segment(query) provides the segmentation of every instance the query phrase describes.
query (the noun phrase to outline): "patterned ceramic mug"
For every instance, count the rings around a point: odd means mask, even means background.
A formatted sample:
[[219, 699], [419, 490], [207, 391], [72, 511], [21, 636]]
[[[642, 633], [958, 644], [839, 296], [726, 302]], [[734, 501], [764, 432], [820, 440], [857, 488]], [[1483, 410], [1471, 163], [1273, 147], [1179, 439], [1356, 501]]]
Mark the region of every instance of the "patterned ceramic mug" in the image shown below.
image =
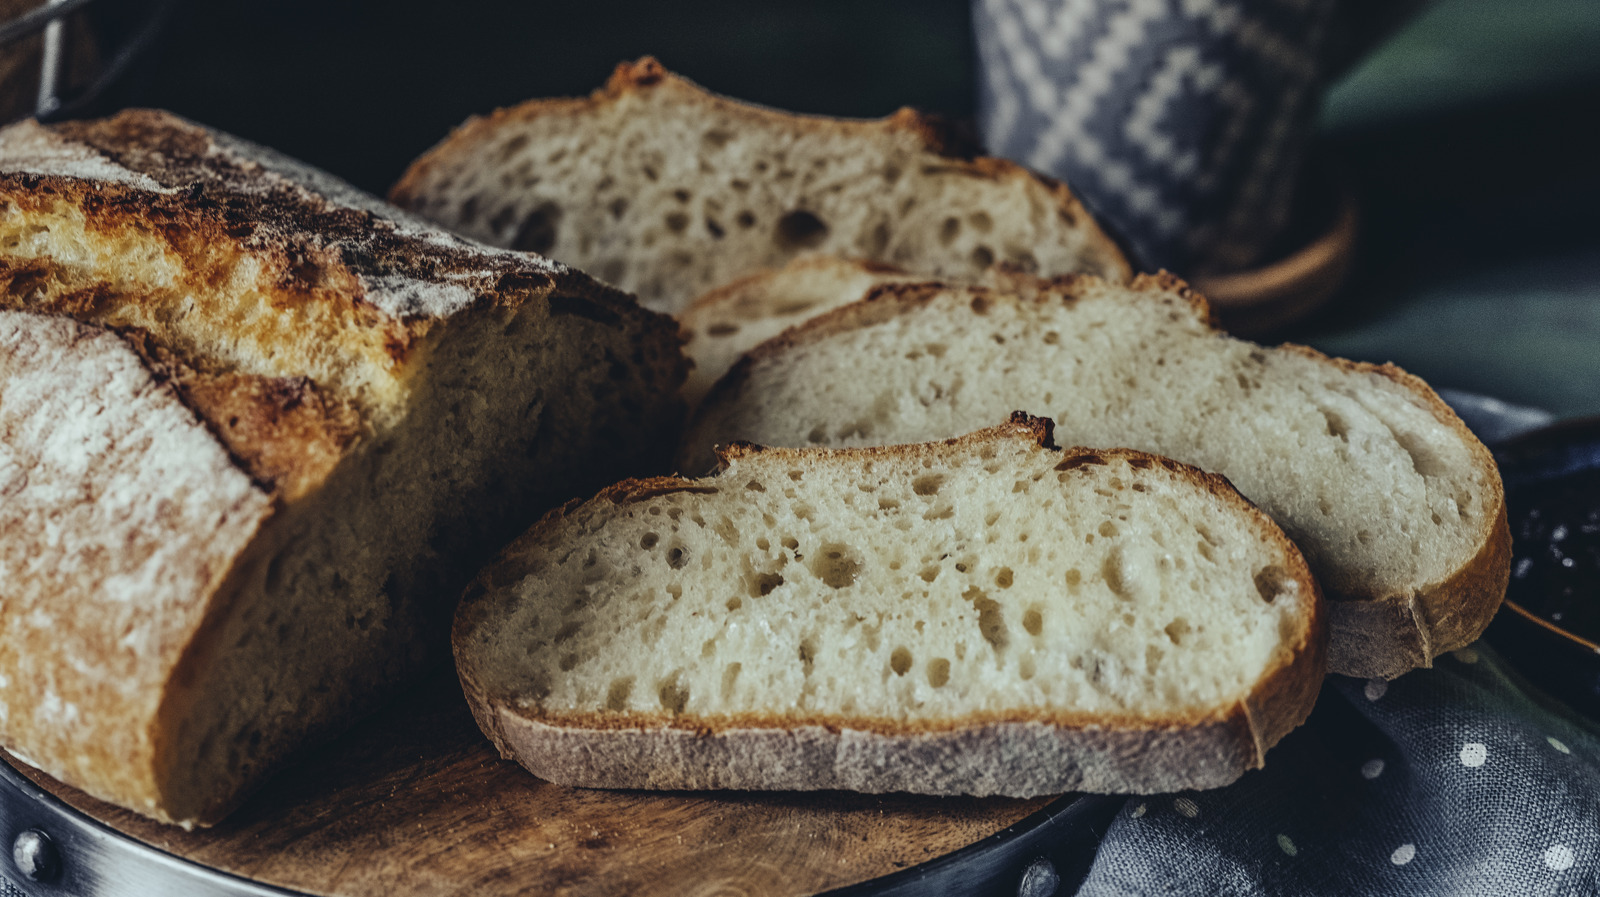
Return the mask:
[[1372, 31], [1370, 4], [1317, 0], [975, 0], [973, 8], [980, 63], [980, 126], [992, 151], [1065, 179], [1122, 237], [1140, 265], [1193, 274], [1235, 271], [1259, 262], [1289, 222], [1302, 163], [1323, 88], [1335, 71], [1354, 57], [1355, 33]]

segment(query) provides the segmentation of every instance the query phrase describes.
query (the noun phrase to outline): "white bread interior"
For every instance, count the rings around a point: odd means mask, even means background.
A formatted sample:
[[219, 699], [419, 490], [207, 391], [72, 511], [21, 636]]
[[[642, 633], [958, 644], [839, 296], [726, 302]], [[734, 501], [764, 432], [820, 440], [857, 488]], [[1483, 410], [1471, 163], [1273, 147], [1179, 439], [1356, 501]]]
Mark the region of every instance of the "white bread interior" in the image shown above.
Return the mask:
[[718, 477], [625, 482], [546, 518], [479, 578], [458, 612], [454, 640], [458, 669], [479, 721], [504, 752], [553, 782], [607, 787], [853, 789], [1027, 796], [1064, 790], [1165, 791], [1230, 782], [1309, 712], [1323, 672], [1320, 598], [1303, 560], [1279, 530], [1219, 478], [1143, 453], [1048, 448], [1048, 421], [1019, 420], [942, 444], [845, 451], [736, 449]]

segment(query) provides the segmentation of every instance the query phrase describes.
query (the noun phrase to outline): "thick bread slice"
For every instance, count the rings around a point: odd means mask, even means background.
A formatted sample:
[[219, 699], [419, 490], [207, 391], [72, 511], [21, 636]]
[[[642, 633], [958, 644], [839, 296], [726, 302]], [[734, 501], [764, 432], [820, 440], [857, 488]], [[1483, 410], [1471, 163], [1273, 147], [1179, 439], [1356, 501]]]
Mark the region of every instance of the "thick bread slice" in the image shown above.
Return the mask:
[[884, 120], [855, 121], [793, 115], [728, 100], [669, 73], [652, 58], [621, 64], [605, 87], [586, 99], [539, 100], [470, 120], [414, 163], [390, 194], [393, 201], [469, 236], [502, 246], [538, 252], [585, 269], [640, 296], [645, 306], [676, 313], [697, 295], [743, 275], [813, 252], [862, 257], [938, 276], [979, 272], [995, 262], [1010, 262], [1045, 275], [1085, 271], [1125, 280], [1129, 269], [1120, 252], [1064, 185], [1000, 159], [984, 157], [942, 124], [907, 108]]
[[1291, 345], [1270, 349], [1229, 337], [1209, 326], [1206, 303], [1174, 278], [1141, 276], [1126, 288], [1091, 278], [1066, 278], [1028, 294], [923, 284], [882, 287], [867, 300], [825, 315], [756, 348], [715, 387], [691, 425], [681, 470], [706, 470], [712, 445], [741, 439], [776, 445], [841, 446], [917, 442], [972, 430], [1000, 407], [1053, 416], [1064, 444], [1123, 446], [1165, 455], [1226, 476], [1297, 541], [1330, 598], [1331, 670], [1351, 675], [1393, 678], [1477, 637], [1496, 612], [1508, 578], [1509, 536], [1499, 475], [1488, 452], [1426, 384], [1394, 367], [1351, 363]]
[[463, 687], [480, 725], [503, 753], [551, 782], [595, 787], [815, 789], [1028, 796], [1066, 791], [1157, 792], [1220, 786], [1263, 762], [1263, 753], [1309, 714], [1324, 670], [1322, 604], [1303, 558], [1275, 525], [1219, 477], [1137, 451], [1061, 451], [1050, 444], [1050, 422], [1016, 415], [1009, 424], [943, 443], [840, 451], [733, 448], [716, 478], [629, 481], [549, 515], [480, 576], [458, 610], [453, 640]]
[[133, 110], [108, 120], [41, 127], [29, 121], [0, 131], [0, 695], [0, 744], [69, 784], [154, 818], [187, 824], [217, 820], [291, 752], [391, 693], [444, 647], [451, 602], [473, 569], [544, 506], [656, 465], [654, 445], [673, 434], [684, 367], [672, 323], [581, 274], [530, 256], [479, 246], [433, 229], [319, 172], [160, 112]]

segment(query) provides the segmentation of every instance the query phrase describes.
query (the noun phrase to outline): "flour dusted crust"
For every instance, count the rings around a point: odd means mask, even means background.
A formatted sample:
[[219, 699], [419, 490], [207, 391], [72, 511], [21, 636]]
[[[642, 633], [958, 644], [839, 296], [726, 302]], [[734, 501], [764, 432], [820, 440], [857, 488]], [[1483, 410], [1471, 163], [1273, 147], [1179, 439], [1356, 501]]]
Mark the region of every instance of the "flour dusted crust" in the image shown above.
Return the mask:
[[[548, 515], [479, 576], [458, 609], [453, 640], [463, 687], [478, 723], [504, 756], [555, 783], [601, 788], [909, 791], [921, 793], [1032, 796], [1070, 791], [1155, 793], [1222, 786], [1263, 763], [1266, 751], [1305, 719], [1318, 694], [1324, 669], [1326, 634], [1317, 587], [1298, 552], [1265, 515], [1238, 495], [1225, 479], [1155, 456], [1124, 450], [1055, 449], [1048, 422], [1017, 413], [1009, 424], [940, 443], [836, 450], [792, 450], [735, 444], [724, 451], [724, 464], [759, 455], [772, 466], [818, 472], [895, 459], [938, 458], [989, 444], [1023, 443], [1061, 458], [1057, 470], [1123, 460], [1172, 472], [1254, 522], [1262, 540], [1287, 559], [1285, 576], [1311, 598], [1264, 670], [1242, 698], [1207, 710], [1109, 713], [1033, 708], [928, 719], [909, 709], [905, 718], [821, 714], [774, 707], [769, 712], [720, 714], [557, 710], [546, 706], [538, 692], [517, 689], [517, 673], [499, 665], [516, 662], [484, 651], [486, 628], [505, 625], [501, 609], [519, 580], [541, 574], [542, 558], [560, 556], [562, 546], [581, 548], [610, 515], [672, 493], [712, 493], [757, 475], [751, 467], [732, 466], [710, 479], [661, 478], [620, 483], [586, 503], [574, 501]], [[869, 678], [872, 659], [862, 656], [862, 675]]]
[[[534, 100], [467, 121], [411, 166], [389, 194], [395, 203], [479, 240], [551, 255], [638, 294], [645, 305], [675, 314], [701, 293], [744, 275], [811, 252], [867, 257], [935, 276], [980, 271], [994, 262], [1014, 261], [1046, 275], [1085, 270], [1123, 281], [1131, 274], [1125, 258], [1066, 185], [1002, 159], [983, 156], [977, 144], [940, 120], [905, 108], [881, 120], [851, 120], [792, 114], [723, 98], [669, 72], [654, 58], [619, 65], [606, 85], [587, 98]], [[810, 216], [806, 232], [785, 240], [784, 221], [792, 214]], [[648, 130], [636, 145], [628, 123], [642, 123]]]
[[[1509, 532], [1499, 474], [1488, 451], [1426, 383], [1392, 365], [1377, 365], [1332, 358], [1294, 344], [1264, 350], [1229, 338], [1214, 327], [1206, 300], [1175, 276], [1141, 274], [1126, 289], [1129, 300], [1167, 308], [1161, 327], [1226, 353], [1244, 347], [1275, 357], [1306, 360], [1311, 368], [1325, 370], [1338, 389], [1375, 394], [1366, 381], [1386, 385], [1448, 435], [1448, 444], [1464, 458], [1455, 475], [1481, 481], [1471, 529], [1471, 548], [1437, 572], [1401, 581], [1346, 585], [1354, 570], [1318, 567], [1330, 600], [1330, 670], [1352, 676], [1394, 678], [1478, 637], [1499, 607], [1509, 574]], [[1083, 301], [1112, 303], [1114, 287], [1089, 276], [1066, 276], [1030, 289], [987, 290], [937, 284], [891, 284], [877, 288], [867, 299], [838, 309], [793, 328], [753, 349], [711, 390], [690, 426], [679, 468], [690, 471], [707, 469], [711, 444], [732, 439], [803, 442], [805, 433], [777, 433], [762, 422], [762, 394], [750, 390], [754, 372], [784, 369], [786, 381], [820, 386], [787, 366], [836, 338], [915, 316], [933, 304], [975, 314], [973, 326], [983, 333], [982, 307], [1072, 306]], [[1254, 491], [1246, 471], [1228, 469], [1228, 459], [1211, 458], [1202, 465], [1227, 471], [1247, 493], [1270, 509], [1283, 500], [1304, 498], [1316, 470], [1299, 470], [1300, 481], [1280, 484], [1276, 495]], [[1125, 354], [1084, 359], [1091, 369], [1124, 372], [1135, 379], [1154, 376], [1146, 356]], [[1202, 425], [1226, 430], [1255, 413], [1241, 396], [1213, 410]], [[1304, 434], [1262, 432], [1261, 440], [1288, 459], [1305, 451], [1287, 448]], [[1099, 425], [1092, 413], [1059, 424], [1075, 440], [1085, 439], [1078, 431]], [[1112, 391], [1106, 400], [1121, 408], [1130, 402], [1146, 406], [1160, 398], [1139, 392], [1137, 400]], [[860, 413], [848, 388], [829, 405], [841, 415]], [[1097, 432], [1090, 442], [1115, 445], [1129, 435]], [[1060, 414], [1060, 396], [1069, 390], [1062, 384], [1056, 406], [1027, 407], [1030, 412]], [[1293, 536], [1298, 523], [1279, 514], [1279, 520]], [[1199, 461], [1173, 446], [1165, 452], [1189, 461]], [[1065, 331], [1073, 326], [1069, 316], [1049, 325]], [[1411, 450], [1395, 454], [1408, 466], [1426, 459], [1406, 459]], [[1305, 548], [1315, 568], [1319, 564], [1315, 545]], [[1030, 381], [1017, 381], [1019, 392], [1031, 389]], [[1003, 400], [1027, 406], [1020, 397]], [[1139, 448], [1158, 449], [1143, 440]], [[1323, 388], [1307, 380], [1307, 389]]]
[[104, 120], [43, 126], [27, 121], [0, 131], [0, 576], [7, 584], [0, 630], [0, 745], [71, 785], [155, 818], [187, 825], [217, 821], [298, 748], [338, 728], [412, 677], [442, 645], [449, 596], [506, 529], [553, 500], [657, 464], [682, 411], [675, 392], [686, 370], [671, 323], [565, 266], [455, 238], [292, 159], [161, 112], [135, 109]]

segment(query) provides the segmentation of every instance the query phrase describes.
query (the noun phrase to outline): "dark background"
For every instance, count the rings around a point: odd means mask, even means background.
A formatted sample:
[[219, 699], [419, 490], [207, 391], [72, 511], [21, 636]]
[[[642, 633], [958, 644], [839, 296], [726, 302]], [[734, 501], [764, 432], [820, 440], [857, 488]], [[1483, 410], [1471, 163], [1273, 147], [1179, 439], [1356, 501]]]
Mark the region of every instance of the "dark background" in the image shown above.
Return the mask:
[[[1362, 200], [1363, 237], [1355, 275], [1328, 309], [1283, 335], [1335, 353], [1370, 361], [1393, 360], [1438, 384], [1485, 392], [1570, 415], [1600, 413], [1600, 76], [1600, 4], [1594, 0], [1436, 0], [1331, 91], [1322, 118], [1320, 148], [1349, 169]], [[224, 2], [177, 5], [158, 51], [124, 87], [119, 101], [162, 106], [306, 159], [381, 194], [411, 160], [468, 116], [537, 96], [585, 94], [602, 83], [616, 62], [648, 54], [715, 91], [800, 112], [875, 117], [907, 104], [961, 118], [974, 114], [975, 61], [968, 5], [950, 0], [830, 0], [526, 3], [461, 0], [452, 4], [363, 0]]]

